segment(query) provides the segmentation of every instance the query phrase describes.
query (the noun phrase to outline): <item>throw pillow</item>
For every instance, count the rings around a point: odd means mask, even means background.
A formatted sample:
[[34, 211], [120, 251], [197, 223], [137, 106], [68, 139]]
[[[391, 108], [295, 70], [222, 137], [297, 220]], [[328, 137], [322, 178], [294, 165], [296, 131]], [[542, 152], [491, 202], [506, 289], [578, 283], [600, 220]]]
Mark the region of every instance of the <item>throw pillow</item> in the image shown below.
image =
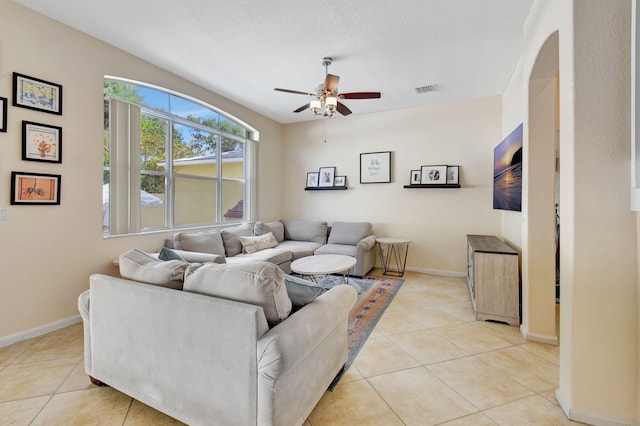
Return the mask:
[[170, 260], [178, 260], [185, 261], [185, 259], [173, 250], [165, 247], [163, 247], [160, 251], [158, 257], [159, 260], [167, 261]]
[[321, 294], [326, 291], [324, 288], [311, 281], [290, 275], [285, 275], [285, 284], [289, 298], [291, 299], [293, 306], [293, 311], [296, 311], [312, 301]]
[[249, 263], [227, 264], [206, 264], [187, 276], [185, 280], [184, 291], [202, 294], [245, 303], [262, 307], [266, 320], [270, 325], [274, 325], [283, 320], [290, 314], [292, 303], [288, 296], [284, 281], [284, 272], [277, 266], [267, 261], [247, 262]]
[[241, 236], [240, 241], [242, 245], [244, 253], [250, 254], [268, 248], [276, 247], [278, 243], [272, 232], [267, 232], [269, 233], [259, 236]]
[[176, 249], [197, 252], [215, 254], [225, 256], [225, 250], [222, 238], [219, 231], [209, 231], [205, 232], [192, 233], [184, 232], [175, 233], [173, 239], [174, 248]]
[[174, 260], [162, 261], [148, 254], [136, 249], [133, 249], [119, 256], [119, 268], [121, 277], [127, 279], [159, 286], [176, 289], [181, 289], [183, 286], [183, 279], [185, 271], [189, 265], [186, 261]]
[[272, 232], [278, 243], [282, 242], [284, 239], [284, 225], [279, 221], [265, 223], [263, 222], [256, 222], [254, 228], [254, 234], [257, 236]]
[[243, 224], [235, 227], [223, 229], [221, 232], [222, 237], [226, 254], [226, 256], [231, 257], [236, 255], [242, 253], [242, 246], [240, 238], [244, 236], [253, 236], [253, 227], [249, 224]]

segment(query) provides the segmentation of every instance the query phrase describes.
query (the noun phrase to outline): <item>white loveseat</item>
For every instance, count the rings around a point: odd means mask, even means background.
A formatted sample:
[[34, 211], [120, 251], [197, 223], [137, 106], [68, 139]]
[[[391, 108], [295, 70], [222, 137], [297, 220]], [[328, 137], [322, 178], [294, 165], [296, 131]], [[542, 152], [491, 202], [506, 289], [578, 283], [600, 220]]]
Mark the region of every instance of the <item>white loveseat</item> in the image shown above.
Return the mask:
[[140, 275], [157, 285], [97, 274], [90, 277], [90, 289], [80, 295], [78, 305], [84, 322], [85, 344], [85, 370], [95, 381], [104, 383], [154, 408], [190, 425], [270, 425], [299, 426], [303, 423], [346, 361], [348, 314], [357, 299], [356, 291], [350, 286], [342, 285], [327, 291], [290, 315], [291, 302], [283, 288], [284, 273], [271, 262], [253, 262], [242, 265], [208, 263], [185, 276], [183, 291], [161, 286], [164, 279], [172, 287], [190, 267], [178, 259], [152, 265]]

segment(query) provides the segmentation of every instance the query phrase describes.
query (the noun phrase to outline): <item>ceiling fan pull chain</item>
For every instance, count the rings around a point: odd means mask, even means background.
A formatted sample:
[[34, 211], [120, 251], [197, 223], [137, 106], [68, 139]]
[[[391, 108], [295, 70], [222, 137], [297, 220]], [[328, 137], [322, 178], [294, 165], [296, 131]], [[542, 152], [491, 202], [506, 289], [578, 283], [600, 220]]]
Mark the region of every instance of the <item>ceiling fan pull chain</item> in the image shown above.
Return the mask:
[[326, 116], [323, 120], [323, 130], [324, 144], [326, 144], [326, 121], [327, 123]]

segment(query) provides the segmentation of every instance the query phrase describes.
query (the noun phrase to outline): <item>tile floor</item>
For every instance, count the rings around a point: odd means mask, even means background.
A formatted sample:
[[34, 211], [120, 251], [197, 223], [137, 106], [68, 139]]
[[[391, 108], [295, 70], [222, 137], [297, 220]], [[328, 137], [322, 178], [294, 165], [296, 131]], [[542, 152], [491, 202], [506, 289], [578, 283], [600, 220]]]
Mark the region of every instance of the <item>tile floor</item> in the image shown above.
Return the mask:
[[[570, 424], [553, 398], [558, 379], [558, 347], [523, 340], [517, 327], [493, 323], [474, 321], [465, 279], [434, 276], [410, 272], [405, 275], [405, 283], [377, 326], [350, 369], [333, 392], [327, 392], [305, 422], [305, 426], [332, 425], [558, 425]], [[110, 388], [91, 385], [83, 370], [83, 341], [82, 326], [78, 324], [36, 338], [0, 349], [0, 425], [155, 425], [180, 423]]]

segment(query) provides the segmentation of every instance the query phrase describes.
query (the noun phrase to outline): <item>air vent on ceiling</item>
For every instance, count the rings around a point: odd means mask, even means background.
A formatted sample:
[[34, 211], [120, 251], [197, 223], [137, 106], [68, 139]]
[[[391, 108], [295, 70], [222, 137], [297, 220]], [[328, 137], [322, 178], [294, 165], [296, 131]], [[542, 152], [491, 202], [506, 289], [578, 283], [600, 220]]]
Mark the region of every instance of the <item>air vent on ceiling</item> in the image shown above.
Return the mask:
[[415, 88], [416, 93], [418, 94], [422, 94], [436, 91], [436, 85], [428, 85], [424, 86]]

